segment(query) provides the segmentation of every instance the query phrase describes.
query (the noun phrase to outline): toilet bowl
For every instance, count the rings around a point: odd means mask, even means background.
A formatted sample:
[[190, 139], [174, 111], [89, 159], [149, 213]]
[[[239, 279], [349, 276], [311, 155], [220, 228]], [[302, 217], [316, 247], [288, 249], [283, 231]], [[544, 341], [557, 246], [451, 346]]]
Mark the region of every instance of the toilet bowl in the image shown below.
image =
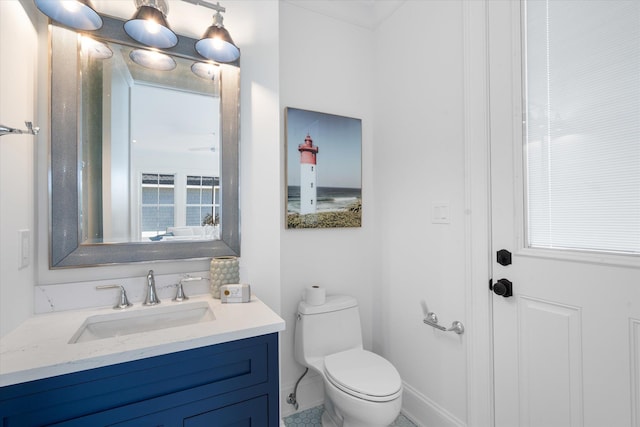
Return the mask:
[[326, 413], [333, 423], [323, 422], [323, 425], [341, 427], [368, 427], [387, 426], [393, 422], [400, 412], [402, 399], [402, 386], [400, 376], [392, 364], [385, 359], [373, 353], [359, 349], [354, 349], [327, 356], [325, 360], [324, 371], [324, 379], [325, 393], [333, 404], [334, 414], [329, 409]]
[[363, 349], [357, 301], [349, 296], [327, 296], [326, 303], [319, 306], [311, 306], [303, 302], [299, 303], [294, 346], [296, 360], [321, 375], [323, 379], [325, 394], [325, 410], [322, 417], [322, 426], [327, 427], [386, 427], [394, 421], [400, 412], [402, 401], [402, 383], [399, 373], [391, 363], [379, 355]]

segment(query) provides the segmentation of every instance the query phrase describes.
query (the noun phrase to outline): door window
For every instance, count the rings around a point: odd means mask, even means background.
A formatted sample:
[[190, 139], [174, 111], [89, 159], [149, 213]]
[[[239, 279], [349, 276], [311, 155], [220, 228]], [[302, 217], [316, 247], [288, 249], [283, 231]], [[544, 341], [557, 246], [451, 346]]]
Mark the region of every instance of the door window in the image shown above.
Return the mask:
[[565, 249], [640, 254], [640, 1], [598, 1], [548, 0], [526, 2], [525, 33], [525, 139], [527, 214], [528, 247]]

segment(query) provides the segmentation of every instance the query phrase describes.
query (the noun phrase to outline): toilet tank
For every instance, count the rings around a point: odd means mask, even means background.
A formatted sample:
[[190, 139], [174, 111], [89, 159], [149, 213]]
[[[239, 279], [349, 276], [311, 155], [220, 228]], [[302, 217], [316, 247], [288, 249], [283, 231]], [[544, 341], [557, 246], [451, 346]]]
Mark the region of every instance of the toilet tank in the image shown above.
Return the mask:
[[294, 356], [298, 363], [308, 366], [315, 360], [322, 359], [327, 355], [354, 348], [362, 348], [362, 334], [357, 300], [353, 297], [341, 295], [331, 295], [326, 297], [326, 302], [321, 305], [309, 305], [303, 301], [299, 302], [295, 331]]

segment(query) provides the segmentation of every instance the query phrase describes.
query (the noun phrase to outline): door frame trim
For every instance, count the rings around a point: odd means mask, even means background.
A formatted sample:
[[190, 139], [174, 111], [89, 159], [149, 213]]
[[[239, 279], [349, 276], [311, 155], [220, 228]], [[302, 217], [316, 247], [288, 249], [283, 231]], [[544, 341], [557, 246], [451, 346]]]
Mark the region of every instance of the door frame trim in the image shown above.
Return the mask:
[[494, 426], [493, 351], [492, 297], [488, 289], [488, 283], [491, 273], [491, 239], [490, 149], [489, 92], [488, 0], [463, 1], [463, 4], [464, 101], [465, 205], [465, 300], [468, 339], [466, 347], [467, 373], [467, 426]]

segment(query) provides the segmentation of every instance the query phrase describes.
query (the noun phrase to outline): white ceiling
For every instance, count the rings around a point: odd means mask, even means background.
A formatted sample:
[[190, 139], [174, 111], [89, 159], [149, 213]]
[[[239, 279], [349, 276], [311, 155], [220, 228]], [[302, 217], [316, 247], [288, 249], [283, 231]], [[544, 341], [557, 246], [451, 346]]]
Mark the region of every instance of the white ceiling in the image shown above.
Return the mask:
[[[407, 0], [281, 0], [281, 1], [298, 6], [335, 19], [368, 29], [375, 29], [378, 25], [395, 12]], [[94, 0], [93, 2], [99, 12], [125, 19], [130, 18], [135, 11], [135, 4], [133, 0]], [[168, 18], [171, 24], [176, 20], [171, 19], [171, 13], [180, 15], [196, 10], [201, 9], [191, 4], [177, 0], [168, 0], [169, 8]], [[173, 29], [191, 37], [199, 36], [202, 29], [211, 24], [211, 13], [202, 13], [203, 22], [190, 22], [198, 28], [198, 34], [191, 34], [184, 28], [175, 28]], [[194, 19], [201, 19], [198, 15]], [[221, 5], [225, 6], [223, 0]], [[228, 6], [232, 5], [231, 1]]]
[[282, 0], [282, 1], [331, 17], [335, 19], [368, 29], [374, 29], [382, 22], [396, 11], [406, 0]]

